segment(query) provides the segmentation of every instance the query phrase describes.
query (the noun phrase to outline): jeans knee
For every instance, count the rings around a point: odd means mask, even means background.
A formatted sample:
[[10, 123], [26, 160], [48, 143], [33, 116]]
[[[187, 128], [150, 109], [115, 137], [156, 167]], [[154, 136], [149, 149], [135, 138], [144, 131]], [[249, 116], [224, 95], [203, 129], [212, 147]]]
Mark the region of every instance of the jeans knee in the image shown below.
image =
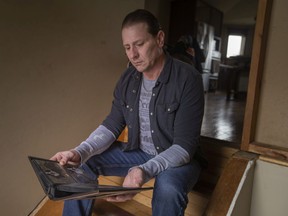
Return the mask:
[[158, 199], [165, 201], [173, 201], [173, 200], [177, 202], [181, 201], [182, 202], [186, 202], [187, 200], [187, 195], [186, 191], [184, 191], [182, 187], [178, 187], [175, 185], [167, 183], [163, 184], [162, 184], [154, 186], [154, 190], [153, 199], [154, 197], [154, 196]]
[[172, 216], [184, 215], [184, 213], [188, 203], [188, 199], [187, 192], [182, 188], [184, 187], [177, 187], [177, 185], [171, 184], [167, 183], [158, 184], [154, 184], [154, 189], [152, 203], [152, 207], [153, 215], [159, 215]]

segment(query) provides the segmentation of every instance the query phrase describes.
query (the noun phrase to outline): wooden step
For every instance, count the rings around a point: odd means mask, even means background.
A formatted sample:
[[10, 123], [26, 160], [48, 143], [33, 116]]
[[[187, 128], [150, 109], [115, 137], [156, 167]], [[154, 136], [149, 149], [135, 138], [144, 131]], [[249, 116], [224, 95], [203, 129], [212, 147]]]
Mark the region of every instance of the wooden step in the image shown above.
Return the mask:
[[[203, 214], [205, 210], [209, 200], [210, 196], [206, 194], [200, 193], [196, 191], [193, 191], [188, 194], [189, 202], [185, 214], [187, 216], [199, 216]], [[140, 193], [137, 194], [132, 200], [142, 204], [151, 209], [151, 203], [153, 191], [152, 190], [150, 191], [144, 191]], [[122, 185], [123, 179], [124, 178], [112, 176], [102, 176], [100, 177], [99, 178], [99, 182], [100, 184], [115, 185]], [[143, 186], [153, 186], [154, 184], [154, 179], [152, 179]], [[114, 205], [118, 205], [117, 203]], [[126, 202], [129, 203], [130, 201]]]

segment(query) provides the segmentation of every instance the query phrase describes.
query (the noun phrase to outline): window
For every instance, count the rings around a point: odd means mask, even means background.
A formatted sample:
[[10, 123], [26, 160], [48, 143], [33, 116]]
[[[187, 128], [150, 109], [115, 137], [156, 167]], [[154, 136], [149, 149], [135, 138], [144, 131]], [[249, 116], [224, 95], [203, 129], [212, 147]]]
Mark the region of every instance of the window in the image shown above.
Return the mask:
[[228, 39], [227, 52], [226, 57], [228, 58], [232, 56], [236, 56], [245, 54], [244, 53], [245, 41], [246, 38], [244, 36], [240, 35], [229, 35]]

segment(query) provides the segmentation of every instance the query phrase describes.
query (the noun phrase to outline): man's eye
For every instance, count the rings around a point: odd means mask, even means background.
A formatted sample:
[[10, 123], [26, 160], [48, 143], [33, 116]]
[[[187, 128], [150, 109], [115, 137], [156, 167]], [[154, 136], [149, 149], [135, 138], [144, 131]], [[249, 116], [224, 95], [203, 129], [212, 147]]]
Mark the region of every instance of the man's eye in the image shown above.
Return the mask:
[[140, 43], [136, 44], [136, 46], [140, 47], [143, 46], [144, 43]]

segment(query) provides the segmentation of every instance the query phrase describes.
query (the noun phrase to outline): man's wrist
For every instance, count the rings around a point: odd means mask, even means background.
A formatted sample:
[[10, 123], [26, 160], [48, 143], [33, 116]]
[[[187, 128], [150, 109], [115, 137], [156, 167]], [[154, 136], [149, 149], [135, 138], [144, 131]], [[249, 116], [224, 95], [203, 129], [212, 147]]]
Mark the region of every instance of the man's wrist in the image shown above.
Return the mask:
[[150, 177], [149, 176], [145, 170], [142, 165], [138, 165], [140, 166], [135, 166], [130, 168], [128, 171], [128, 173], [135, 169], [140, 169], [142, 171], [143, 175], [143, 180], [145, 184], [147, 182], [152, 178]]
[[146, 170], [144, 165], [139, 165], [138, 168], [141, 169], [144, 175], [144, 179], [146, 183], [147, 182], [155, 176], [152, 175]]
[[84, 162], [82, 160], [82, 157], [79, 151], [75, 149], [72, 149], [70, 150], [73, 154], [74, 159], [79, 161], [80, 163]]

